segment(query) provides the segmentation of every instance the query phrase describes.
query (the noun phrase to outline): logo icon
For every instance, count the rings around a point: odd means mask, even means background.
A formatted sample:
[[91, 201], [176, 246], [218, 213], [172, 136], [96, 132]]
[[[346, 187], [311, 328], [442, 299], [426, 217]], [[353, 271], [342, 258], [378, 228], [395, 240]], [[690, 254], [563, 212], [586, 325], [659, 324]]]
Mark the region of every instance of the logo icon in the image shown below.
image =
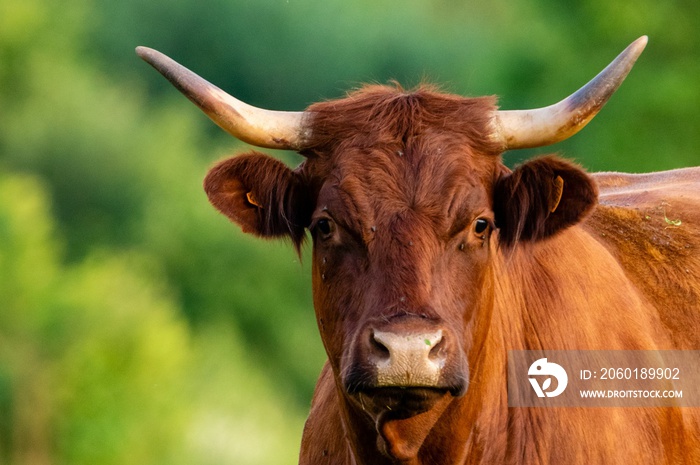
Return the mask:
[[[548, 362], [546, 358], [541, 358], [532, 363], [528, 370], [529, 380], [537, 396], [541, 398], [545, 397], [556, 397], [563, 393], [568, 383], [568, 376], [563, 367], [555, 363]], [[556, 390], [548, 391], [552, 383], [552, 377], [557, 380]], [[548, 376], [544, 380], [541, 386], [536, 378], [531, 376]]]

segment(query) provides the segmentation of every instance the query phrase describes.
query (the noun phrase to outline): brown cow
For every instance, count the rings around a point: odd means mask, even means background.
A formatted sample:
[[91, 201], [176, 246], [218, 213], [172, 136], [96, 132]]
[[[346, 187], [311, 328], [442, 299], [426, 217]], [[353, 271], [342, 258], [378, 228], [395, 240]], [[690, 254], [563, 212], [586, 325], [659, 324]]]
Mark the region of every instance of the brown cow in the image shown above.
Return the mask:
[[[251, 153], [222, 161], [208, 173], [204, 186], [213, 205], [248, 232], [264, 237], [290, 237], [299, 248], [308, 228], [313, 238], [313, 293], [318, 325], [329, 360], [321, 373], [303, 436], [300, 464], [700, 464], [699, 414], [696, 408], [508, 408], [506, 388], [506, 351], [524, 349], [700, 349], [700, 169], [690, 169], [644, 175], [609, 174], [589, 175], [576, 165], [553, 156], [534, 159], [511, 171], [500, 160], [503, 150], [552, 144], [575, 133], [593, 117], [622, 81], [647, 42], [645, 37], [636, 41], [588, 85], [559, 104], [539, 110], [497, 111], [493, 98], [460, 98], [423, 87], [410, 93], [396, 87], [368, 86], [340, 100], [320, 103], [299, 114], [261, 110], [239, 102], [156, 51], [140, 48], [138, 53], [161, 72], [221, 126], [240, 139], [259, 146], [296, 149], [307, 159], [294, 171], [267, 155]], [[668, 218], [683, 220], [669, 225]]]

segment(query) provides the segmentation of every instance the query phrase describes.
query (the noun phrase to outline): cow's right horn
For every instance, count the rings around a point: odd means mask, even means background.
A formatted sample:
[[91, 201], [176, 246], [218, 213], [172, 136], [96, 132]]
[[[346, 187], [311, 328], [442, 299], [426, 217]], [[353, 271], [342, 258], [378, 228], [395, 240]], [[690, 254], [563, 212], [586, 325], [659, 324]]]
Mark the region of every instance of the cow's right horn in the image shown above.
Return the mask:
[[232, 135], [243, 141], [259, 147], [278, 149], [298, 150], [301, 144], [304, 130], [305, 113], [265, 110], [247, 104], [233, 97], [158, 51], [145, 47], [137, 47], [136, 51], [139, 56], [151, 65], [203, 111], [218, 125]]
[[530, 110], [497, 111], [493, 121], [493, 138], [502, 145], [504, 150], [536, 147], [549, 145], [562, 141], [578, 132], [596, 115], [621, 84], [644, 49], [648, 40], [647, 36], [642, 36], [630, 45], [597, 76], [576, 92], [565, 99], [551, 106]]

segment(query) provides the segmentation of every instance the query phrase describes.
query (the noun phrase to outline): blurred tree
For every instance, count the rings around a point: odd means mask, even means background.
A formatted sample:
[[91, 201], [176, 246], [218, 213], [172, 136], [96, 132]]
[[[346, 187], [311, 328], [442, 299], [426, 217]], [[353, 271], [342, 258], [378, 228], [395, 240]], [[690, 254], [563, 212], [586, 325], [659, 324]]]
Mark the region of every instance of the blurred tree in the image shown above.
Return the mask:
[[[60, 262], [59, 244], [53, 236], [43, 187], [35, 180], [24, 176], [1, 177], [0, 186], [0, 298], [3, 306], [0, 316], [0, 370], [9, 381], [4, 387], [3, 454], [9, 463], [112, 463], [169, 461], [176, 464], [178, 438], [183, 427], [182, 414], [187, 411], [182, 383], [174, 382], [185, 374], [190, 350], [186, 326], [177, 319], [175, 307], [148, 262], [136, 256], [94, 257], [77, 266], [65, 267]], [[173, 408], [182, 403], [185, 408]]]
[[[193, 337], [179, 313], [154, 259], [132, 253], [93, 255], [77, 265], [66, 266], [60, 261], [60, 243], [55, 239], [43, 187], [33, 177], [0, 175], [0, 300], [3, 306], [0, 316], [0, 432], [0, 459], [1, 463], [37, 464], [216, 463], [248, 464], [293, 462], [303, 418], [287, 405], [288, 399], [271, 389], [267, 380], [258, 374], [239, 344], [242, 339], [232, 330], [210, 328]], [[263, 437], [276, 443], [276, 448], [266, 448], [260, 442]], [[256, 403], [256, 411], [249, 410], [250, 402]]]
[[[202, 151], [220, 152], [197, 131], [197, 113], [180, 111], [167, 104], [146, 111], [143, 96], [128, 78], [118, 84], [79, 56], [85, 38], [81, 21], [56, 47], [42, 36], [64, 33], [66, 16], [81, 17], [82, 2], [71, 2], [54, 17], [49, 3], [35, 5], [37, 20], [29, 21], [17, 12], [18, 19], [27, 22], [18, 48], [27, 47], [28, 53], [20, 53], [10, 41], [0, 46], [0, 57], [16, 57], [15, 75], [8, 80], [22, 84], [0, 89], [0, 162], [9, 169], [37, 172], [46, 179], [67, 244], [68, 257], [74, 261], [96, 249], [136, 247], [158, 257], [191, 322], [197, 325], [213, 321], [236, 325], [248, 341], [251, 355], [267, 362], [260, 367], [286, 379], [300, 405], [307, 405], [323, 356], [312, 315], [308, 277], [291, 250], [274, 252], [261, 244], [247, 243], [237, 247], [233, 228], [209, 207], [200, 186], [208, 163], [201, 158]], [[279, 280], [259, 279], [260, 285], [251, 280], [256, 276], [270, 276], [270, 269]], [[277, 355], [295, 353], [292, 362]], [[73, 36], [74, 45], [60, 45]]]

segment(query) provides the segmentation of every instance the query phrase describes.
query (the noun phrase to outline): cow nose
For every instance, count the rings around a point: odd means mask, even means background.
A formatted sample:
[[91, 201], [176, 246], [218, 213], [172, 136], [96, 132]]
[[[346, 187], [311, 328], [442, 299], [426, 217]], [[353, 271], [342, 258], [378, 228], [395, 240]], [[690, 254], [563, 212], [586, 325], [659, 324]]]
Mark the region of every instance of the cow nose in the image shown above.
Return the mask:
[[371, 333], [372, 359], [377, 371], [377, 385], [381, 387], [389, 386], [404, 387], [436, 386], [446, 359], [444, 347], [443, 331], [439, 329], [428, 332], [397, 333], [376, 330]]

